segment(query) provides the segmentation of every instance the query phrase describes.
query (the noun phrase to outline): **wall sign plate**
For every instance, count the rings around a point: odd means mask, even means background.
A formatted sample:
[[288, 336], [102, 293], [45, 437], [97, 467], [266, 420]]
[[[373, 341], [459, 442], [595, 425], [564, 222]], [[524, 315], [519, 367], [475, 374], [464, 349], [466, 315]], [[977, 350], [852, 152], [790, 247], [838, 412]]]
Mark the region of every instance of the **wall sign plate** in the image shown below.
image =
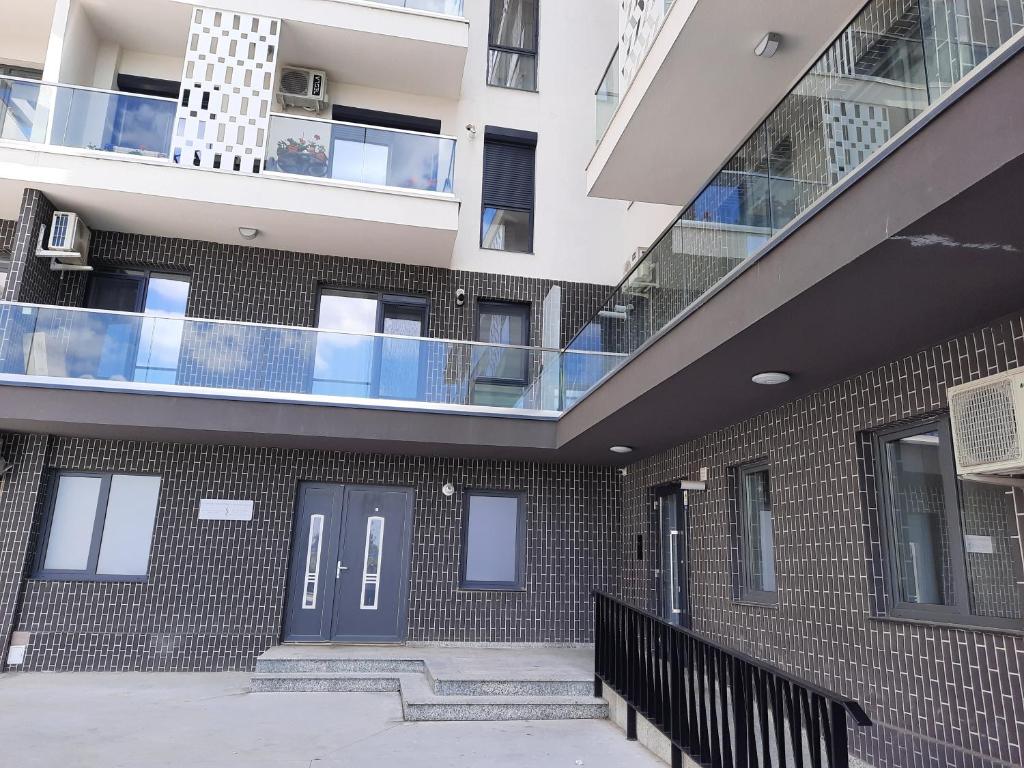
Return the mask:
[[251, 521], [253, 517], [254, 501], [249, 500], [201, 499], [199, 507], [199, 520], [230, 520]]

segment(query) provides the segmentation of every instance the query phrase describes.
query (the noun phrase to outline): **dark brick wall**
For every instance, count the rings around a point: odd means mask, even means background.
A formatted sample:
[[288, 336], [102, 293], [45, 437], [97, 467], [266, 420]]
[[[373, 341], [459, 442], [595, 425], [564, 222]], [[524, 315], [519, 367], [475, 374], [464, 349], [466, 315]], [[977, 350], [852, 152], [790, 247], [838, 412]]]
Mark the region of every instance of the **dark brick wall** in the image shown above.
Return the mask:
[[54, 208], [48, 199], [39, 190], [25, 189], [21, 206], [11, 242], [12, 261], [4, 296], [5, 300], [15, 300], [30, 303], [47, 303], [60, 291], [63, 273], [50, 271], [49, 260], [35, 256], [39, 233], [43, 226], [49, 227]]
[[[624, 481], [620, 587], [622, 596], [637, 604], [655, 609], [655, 586], [650, 569], [656, 557], [656, 524], [649, 501], [651, 488], [676, 479], [696, 477], [701, 467], [710, 469], [708, 492], [691, 494], [691, 587], [695, 631], [861, 701], [880, 726], [854, 735], [854, 750], [878, 767], [1024, 765], [1023, 634], [906, 622], [884, 616], [884, 584], [872, 488], [865, 487], [873, 472], [863, 465], [865, 433], [944, 410], [946, 387], [1024, 364], [1024, 316], [1014, 316], [890, 363], [633, 465]], [[771, 466], [779, 606], [749, 606], [734, 600], [730, 532], [729, 474], [732, 467], [766, 458]], [[635, 552], [637, 534], [645, 536], [646, 558], [638, 563]]]
[[[411, 640], [572, 643], [592, 641], [591, 590], [612, 588], [617, 571], [618, 477], [611, 469], [507, 462], [394, 457], [324, 452], [122, 442], [54, 438], [45, 462], [48, 472], [63, 469], [153, 472], [162, 478], [148, 583], [27, 581], [16, 629], [33, 633], [24, 669], [251, 669], [257, 655], [278, 640], [281, 627], [292, 520], [298, 483], [304, 481], [411, 486], [415, 491], [408, 626]], [[527, 499], [527, 588], [525, 592], [470, 592], [458, 590], [463, 491], [466, 487], [524, 491]], [[199, 498], [255, 499], [253, 522], [198, 521]], [[443, 482], [452, 481], [460, 491], [449, 499], [440, 492]]]

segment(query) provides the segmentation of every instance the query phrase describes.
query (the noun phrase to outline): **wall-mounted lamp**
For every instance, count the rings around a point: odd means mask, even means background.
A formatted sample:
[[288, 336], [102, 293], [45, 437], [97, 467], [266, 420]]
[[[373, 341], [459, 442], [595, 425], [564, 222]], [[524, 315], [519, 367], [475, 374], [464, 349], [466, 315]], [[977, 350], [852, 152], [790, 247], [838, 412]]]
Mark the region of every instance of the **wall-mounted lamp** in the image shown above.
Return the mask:
[[238, 230], [240, 236], [245, 240], [250, 241], [255, 239], [260, 233], [258, 229], [250, 227], [239, 227]]
[[455, 493], [455, 488], [452, 482], [446, 482], [442, 487], [442, 494], [446, 497], [452, 497]]
[[755, 47], [754, 51], [757, 56], [765, 58], [771, 58], [777, 51], [781, 44], [782, 38], [781, 34], [774, 32], [769, 32], [761, 39]]

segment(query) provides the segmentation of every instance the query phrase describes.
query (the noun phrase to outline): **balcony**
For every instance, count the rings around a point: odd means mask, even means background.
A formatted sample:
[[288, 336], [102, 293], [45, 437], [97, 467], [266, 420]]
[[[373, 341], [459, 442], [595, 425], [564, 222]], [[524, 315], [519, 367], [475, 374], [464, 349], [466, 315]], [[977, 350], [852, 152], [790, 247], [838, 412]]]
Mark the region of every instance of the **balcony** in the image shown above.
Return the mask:
[[[615, 355], [383, 334], [373, 334], [27, 304], [0, 302], [0, 384], [5, 386], [0, 426], [64, 430], [81, 427], [95, 435], [126, 435], [143, 426], [174, 436], [190, 422], [193, 434], [211, 433], [226, 441], [279, 440], [296, 445], [336, 445], [345, 440], [367, 443], [387, 439], [435, 446], [441, 430], [453, 442], [498, 450], [555, 449], [554, 427], [561, 410], [614, 367]], [[154, 396], [189, 399], [189, 406], [154, 405]], [[464, 434], [451, 433], [457, 423], [470, 424]], [[533, 433], [520, 425], [548, 423]], [[54, 388], [62, 391], [60, 398], [45, 395]], [[417, 419], [430, 426], [416, 431]], [[437, 417], [456, 419], [446, 426]], [[270, 426], [279, 413], [280, 424]]]
[[[761, 122], [808, 66], [864, 4], [863, 0], [821, 0], [809, 14], [805, 0], [708, 2], [674, 1], [660, 18], [661, 4], [647, 2], [638, 33], [628, 35], [635, 49], [619, 50], [618, 76], [621, 98], [587, 168], [587, 186], [590, 196], [686, 206], [729, 154], [741, 144], [751, 127]], [[753, 54], [758, 42], [769, 30], [783, 34], [783, 45], [770, 60]], [[649, 13], [659, 22], [642, 26]]]
[[[459, 203], [454, 196], [455, 138], [285, 115], [272, 115], [264, 140], [267, 162], [262, 174], [249, 176], [190, 167], [189, 158], [171, 152], [177, 100], [0, 77], [0, 216], [16, 218], [22, 188], [39, 187], [59, 205], [80, 212], [93, 227], [219, 242], [239, 242], [238, 227], [259, 227], [262, 247], [442, 266], [449, 265], [458, 224]], [[209, 216], [209, 205], [217, 206], [218, 216]], [[186, 175], [201, 169], [202, 177]]]

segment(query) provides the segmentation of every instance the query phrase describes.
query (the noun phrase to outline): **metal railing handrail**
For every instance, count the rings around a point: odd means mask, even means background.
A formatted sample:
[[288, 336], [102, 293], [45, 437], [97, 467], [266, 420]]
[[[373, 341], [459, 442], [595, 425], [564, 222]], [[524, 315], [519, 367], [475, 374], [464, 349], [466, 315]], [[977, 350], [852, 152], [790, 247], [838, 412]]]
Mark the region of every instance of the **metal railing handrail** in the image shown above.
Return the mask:
[[37, 80], [29, 78], [0, 74], [0, 80], [9, 80], [34, 85], [99, 93], [110, 96], [122, 97], [177, 104], [179, 99], [167, 97], [138, 94], [133, 93], [80, 85], [60, 83], [44, 80]]
[[608, 600], [640, 615], [716, 650], [799, 686], [819, 696], [844, 707], [858, 725], [866, 727], [875, 724], [857, 701], [796, 676], [778, 667], [750, 656], [740, 651], [726, 647], [693, 631], [667, 621], [653, 612], [635, 606], [619, 598], [595, 589], [593, 595]]

